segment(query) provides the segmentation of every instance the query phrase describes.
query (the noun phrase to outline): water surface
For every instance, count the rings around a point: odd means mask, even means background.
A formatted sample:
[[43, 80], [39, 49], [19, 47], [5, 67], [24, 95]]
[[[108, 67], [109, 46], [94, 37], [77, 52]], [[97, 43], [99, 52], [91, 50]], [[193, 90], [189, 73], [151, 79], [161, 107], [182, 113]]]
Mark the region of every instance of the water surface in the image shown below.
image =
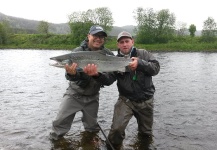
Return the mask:
[[[154, 145], [157, 149], [176, 150], [211, 150], [216, 149], [217, 145], [216, 141], [217, 137], [216, 131], [217, 115], [217, 92], [216, 88], [217, 78], [217, 53], [195, 53], [176, 52], [172, 53], [154, 53], [161, 65], [161, 70], [159, 74], [153, 78], [156, 89], [154, 107], [154, 124], [153, 128], [154, 138]], [[63, 69], [53, 67], [48, 65], [50, 61], [48, 58], [59, 55], [69, 53], [69, 51], [61, 50], [0, 50], [0, 119], [0, 150], [42, 149], [42, 150], [55, 148], [53, 144], [48, 138], [52, 122], [56, 116], [64, 92], [68, 85], [68, 81], [65, 78]], [[118, 95], [115, 82], [113, 85], [101, 89], [99, 116], [98, 121], [107, 136], [110, 129], [114, 105]], [[84, 130], [80, 120], [81, 113], [78, 113], [67, 138], [70, 142], [67, 144], [59, 145], [57, 149], [78, 149], [82, 130]], [[128, 150], [135, 149], [135, 144], [137, 140], [137, 124], [135, 118], [132, 118], [126, 130], [126, 138], [124, 141], [124, 148]], [[103, 141], [105, 139], [101, 132], [99, 136]]]

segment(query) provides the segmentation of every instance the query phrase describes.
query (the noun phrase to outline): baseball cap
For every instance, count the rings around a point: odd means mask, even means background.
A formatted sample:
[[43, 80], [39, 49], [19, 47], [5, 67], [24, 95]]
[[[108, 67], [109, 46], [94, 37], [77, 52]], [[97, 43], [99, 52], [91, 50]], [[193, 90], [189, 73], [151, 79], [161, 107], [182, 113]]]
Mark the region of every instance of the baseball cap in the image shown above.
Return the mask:
[[107, 35], [103, 28], [102, 27], [98, 25], [95, 25], [91, 27], [89, 31], [89, 34], [93, 35], [100, 32], [104, 32], [103, 33], [107, 38]]
[[119, 39], [123, 37], [128, 37], [132, 39], [132, 36], [129, 32], [123, 31], [122, 32], [118, 34], [117, 41], [121, 40]]

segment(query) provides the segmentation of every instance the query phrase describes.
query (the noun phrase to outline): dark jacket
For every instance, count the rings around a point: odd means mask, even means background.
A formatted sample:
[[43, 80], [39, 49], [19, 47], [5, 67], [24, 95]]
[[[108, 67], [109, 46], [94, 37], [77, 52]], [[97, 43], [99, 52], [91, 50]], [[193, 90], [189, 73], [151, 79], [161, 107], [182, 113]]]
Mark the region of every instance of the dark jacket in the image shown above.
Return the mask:
[[[69, 87], [67, 89], [66, 94], [74, 94], [76, 93], [82, 95], [94, 95], [99, 93], [100, 87], [104, 84], [99, 81], [95, 80], [94, 78], [89, 76], [83, 72], [77, 71], [78, 72], [74, 75], [71, 75], [66, 73], [66, 75], [65, 75], [67, 80], [72, 81], [69, 83]], [[74, 49], [73, 48], [73, 52], [80, 51], [91, 51], [90, 47], [89, 49], [88, 47], [88, 43], [86, 40], [82, 42], [80, 46]], [[102, 52], [103, 51], [107, 54], [111, 55], [115, 55], [108, 49], [106, 49], [103, 45], [101, 48]]]
[[[152, 76], [154, 76], [158, 74], [160, 70], [160, 66], [159, 63], [152, 54], [145, 50], [139, 50], [135, 48], [133, 48], [131, 52], [130, 58], [131, 57], [137, 57], [139, 58], [138, 62], [138, 66], [136, 70], [137, 71], [132, 71], [128, 68], [127, 68], [129, 72], [116, 72], [101, 76], [99, 79], [103, 80], [104, 84], [111, 84], [115, 81], [117, 80], [117, 85], [120, 97], [121, 96], [123, 96], [133, 101], [141, 101], [149, 99], [154, 96], [155, 89], [154, 85], [152, 81]], [[119, 49], [118, 52], [117, 56], [119, 57], [123, 57], [122, 53], [121, 55]], [[132, 79], [134, 78], [135, 80]]]

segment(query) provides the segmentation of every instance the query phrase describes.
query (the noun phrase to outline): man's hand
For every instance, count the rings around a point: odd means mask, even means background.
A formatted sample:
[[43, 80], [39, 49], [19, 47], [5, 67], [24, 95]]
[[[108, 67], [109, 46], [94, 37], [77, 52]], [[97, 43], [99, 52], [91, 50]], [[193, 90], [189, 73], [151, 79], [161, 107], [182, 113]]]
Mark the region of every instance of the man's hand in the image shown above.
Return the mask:
[[75, 75], [76, 73], [76, 67], [78, 66], [77, 63], [73, 63], [73, 64], [69, 66], [68, 64], [65, 65], [65, 69], [68, 74]]
[[138, 65], [138, 57], [133, 57], [131, 58], [132, 62], [129, 63], [129, 68], [134, 71], [134, 69], [135, 71]]
[[97, 65], [93, 64], [89, 64], [83, 68], [84, 73], [88, 74], [90, 76], [98, 76], [99, 75], [97, 69]]

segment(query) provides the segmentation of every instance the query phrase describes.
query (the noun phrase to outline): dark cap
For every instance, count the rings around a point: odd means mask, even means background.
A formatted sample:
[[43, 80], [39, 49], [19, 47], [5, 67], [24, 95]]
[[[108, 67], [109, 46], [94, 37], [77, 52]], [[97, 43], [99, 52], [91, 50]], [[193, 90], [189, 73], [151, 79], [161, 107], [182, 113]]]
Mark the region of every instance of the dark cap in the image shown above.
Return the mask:
[[120, 38], [125, 37], [131, 38], [132, 40], [132, 36], [129, 32], [123, 31], [122, 32], [118, 34], [117, 41], [121, 40], [120, 39]]
[[95, 25], [90, 28], [89, 34], [93, 35], [97, 33], [102, 32], [107, 38], [107, 34], [106, 33], [102, 27], [98, 25]]

